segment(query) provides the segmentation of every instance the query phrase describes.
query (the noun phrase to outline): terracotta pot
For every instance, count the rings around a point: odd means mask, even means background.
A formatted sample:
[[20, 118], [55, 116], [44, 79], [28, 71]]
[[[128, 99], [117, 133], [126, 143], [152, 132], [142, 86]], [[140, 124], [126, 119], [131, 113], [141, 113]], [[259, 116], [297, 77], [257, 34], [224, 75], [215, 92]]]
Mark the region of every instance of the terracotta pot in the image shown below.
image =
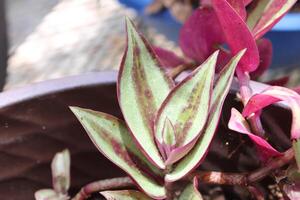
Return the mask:
[[[65, 148], [71, 151], [72, 166], [71, 170], [72, 182], [71, 194], [87, 183], [95, 180], [125, 175], [122, 171], [101, 155], [94, 146], [77, 120], [67, 107], [71, 105], [84, 107], [112, 114], [121, 118], [121, 114], [116, 97], [115, 81], [116, 77], [116, 72], [102, 72], [48, 81], [31, 85], [23, 88], [0, 93], [0, 199], [19, 200], [31, 200], [35, 191], [39, 189], [51, 187], [51, 179], [50, 162], [55, 153]], [[231, 172], [253, 170], [258, 166], [259, 162], [251, 146], [251, 142], [244, 136], [245, 144], [241, 145], [240, 135], [232, 132], [226, 128], [231, 106], [239, 106], [234, 100], [234, 95], [229, 95], [224, 107], [218, 131], [207, 158], [201, 168]], [[243, 198], [240, 194], [232, 195], [232, 188], [223, 187], [224, 194], [231, 193], [230, 195], [236, 199], [247, 199], [247, 194]], [[275, 111], [287, 120], [290, 114], [282, 109]], [[231, 153], [240, 145], [236, 154]]]

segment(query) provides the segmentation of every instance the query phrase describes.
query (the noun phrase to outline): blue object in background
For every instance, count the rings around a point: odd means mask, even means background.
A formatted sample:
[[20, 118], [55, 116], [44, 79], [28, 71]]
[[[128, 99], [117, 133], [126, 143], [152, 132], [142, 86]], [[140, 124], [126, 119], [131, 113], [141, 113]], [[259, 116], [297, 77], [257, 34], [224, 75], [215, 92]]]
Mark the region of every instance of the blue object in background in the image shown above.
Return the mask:
[[[269, 32], [264, 36], [271, 40], [273, 45], [273, 53], [272, 68], [285, 67], [300, 67], [300, 13], [291, 13], [282, 18], [280, 22]], [[158, 32], [163, 34], [169, 39], [176, 42], [178, 41], [178, 34], [180, 29], [182, 25], [176, 21], [167, 10], [154, 15], [149, 16], [144, 14], [144, 10], [153, 0], [118, 0], [123, 4], [129, 7], [136, 9], [141, 19], [145, 24], [145, 25], [154, 27]]]

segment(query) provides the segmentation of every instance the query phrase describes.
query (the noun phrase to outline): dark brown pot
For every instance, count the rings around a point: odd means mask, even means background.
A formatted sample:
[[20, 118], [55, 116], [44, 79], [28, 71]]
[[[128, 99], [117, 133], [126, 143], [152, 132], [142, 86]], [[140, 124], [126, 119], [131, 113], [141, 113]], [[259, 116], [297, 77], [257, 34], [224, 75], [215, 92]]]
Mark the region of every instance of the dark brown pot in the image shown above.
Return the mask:
[[[117, 101], [115, 84], [116, 72], [102, 72], [48, 81], [36, 84], [19, 89], [4, 92], [0, 94], [0, 199], [19, 200], [31, 200], [35, 191], [42, 188], [51, 188], [51, 181], [50, 162], [55, 153], [65, 148], [71, 151], [72, 166], [71, 170], [72, 182], [71, 194], [87, 183], [96, 180], [124, 175], [124, 173], [100, 154], [88, 138], [83, 129], [69, 109], [70, 105], [93, 109], [122, 117]], [[240, 135], [230, 131], [226, 128], [231, 106], [238, 106], [233, 95], [229, 95], [224, 108], [219, 129], [205, 163], [200, 167], [215, 170], [220, 170], [229, 172], [248, 171], [256, 168], [259, 162], [252, 150], [245, 147], [249, 142], [246, 137], [246, 143], [239, 148], [237, 153], [230, 155], [234, 148], [240, 144]], [[286, 111], [279, 111], [281, 117], [290, 117]]]

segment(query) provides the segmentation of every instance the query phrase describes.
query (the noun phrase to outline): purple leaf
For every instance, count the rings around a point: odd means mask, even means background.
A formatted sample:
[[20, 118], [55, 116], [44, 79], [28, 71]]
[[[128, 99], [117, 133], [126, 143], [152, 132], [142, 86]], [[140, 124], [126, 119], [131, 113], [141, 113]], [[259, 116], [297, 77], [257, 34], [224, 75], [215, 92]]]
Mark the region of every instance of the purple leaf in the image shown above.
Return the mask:
[[242, 0], [227, 0], [227, 1], [235, 10], [243, 20], [245, 20], [247, 16], [247, 14], [244, 1]]
[[221, 28], [219, 22], [215, 13], [211, 7], [203, 7], [196, 9], [193, 13], [185, 23], [180, 31], [179, 40], [179, 44], [184, 54], [188, 57], [199, 63], [201, 63], [205, 60], [217, 49], [219, 45], [224, 43], [224, 39]]
[[251, 78], [253, 79], [257, 78], [263, 74], [269, 67], [271, 65], [273, 52], [272, 44], [270, 40], [265, 38], [264, 38], [257, 40], [257, 46], [259, 51], [260, 59], [260, 63], [257, 69], [251, 73]]
[[158, 57], [163, 67], [168, 68], [174, 68], [185, 63], [184, 59], [182, 58], [181, 58], [171, 51], [158, 47], [154, 47], [153, 49], [156, 54]]
[[254, 142], [257, 148], [260, 155], [261, 155], [262, 159], [266, 161], [267, 160], [271, 157], [276, 156], [281, 156], [282, 154], [275, 149], [264, 139], [258, 136], [257, 136], [250, 132], [250, 128], [247, 122], [241, 114], [234, 108], [232, 108], [231, 113], [231, 117], [228, 124], [229, 129], [248, 135], [250, 139]]
[[291, 132], [291, 139], [298, 139], [300, 136], [300, 123], [299, 125], [300, 117], [300, 95], [295, 92], [294, 91], [287, 88], [276, 86], [272, 86], [262, 92], [251, 97], [245, 107], [243, 111], [243, 116], [245, 117], [257, 112], [267, 106], [280, 101], [285, 101], [290, 108], [293, 114]]
[[217, 15], [225, 36], [226, 37], [226, 41], [230, 48], [233, 54], [237, 54], [241, 50], [246, 48], [247, 50], [245, 54], [239, 64], [238, 69], [245, 71], [251, 72], [255, 70], [258, 66], [259, 62], [259, 54], [257, 46], [252, 34], [248, 28], [246, 23], [244, 21], [230, 4], [225, 0], [212, 0], [214, 9]]

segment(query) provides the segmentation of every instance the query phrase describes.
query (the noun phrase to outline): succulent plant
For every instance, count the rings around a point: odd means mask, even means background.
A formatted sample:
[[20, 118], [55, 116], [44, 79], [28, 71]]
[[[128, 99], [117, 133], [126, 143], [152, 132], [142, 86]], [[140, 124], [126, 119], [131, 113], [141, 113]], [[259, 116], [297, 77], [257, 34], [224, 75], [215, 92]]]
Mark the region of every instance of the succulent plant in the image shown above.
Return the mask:
[[[192, 72], [183, 80], [176, 84], [164, 71], [158, 59], [148, 43], [136, 30], [132, 22], [126, 19], [127, 33], [127, 48], [120, 68], [117, 88], [119, 104], [126, 122], [104, 113], [76, 107], [71, 107], [71, 109], [83, 126], [93, 142], [102, 153], [114, 163], [128, 173], [141, 189], [150, 197], [156, 199], [163, 199], [170, 195], [166, 184], [178, 181], [189, 173], [203, 161], [217, 126], [223, 103], [229, 90], [235, 69], [245, 50], [243, 50], [233, 57], [216, 78], [215, 69], [218, 52], [213, 53], [207, 60]], [[140, 193], [131, 191], [116, 193], [117, 192], [103, 192], [104, 196], [122, 196], [122, 198], [114, 197], [116, 199], [121, 199], [128, 194], [141, 195]]]

